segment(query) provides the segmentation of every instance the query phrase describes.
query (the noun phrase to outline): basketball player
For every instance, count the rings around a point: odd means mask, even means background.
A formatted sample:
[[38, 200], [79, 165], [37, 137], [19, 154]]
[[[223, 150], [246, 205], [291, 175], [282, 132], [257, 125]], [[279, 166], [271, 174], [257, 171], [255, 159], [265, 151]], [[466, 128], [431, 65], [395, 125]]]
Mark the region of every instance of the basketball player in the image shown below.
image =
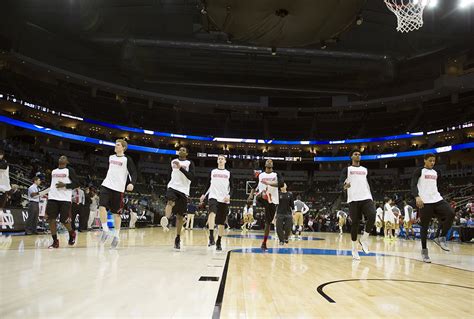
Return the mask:
[[251, 228], [252, 223], [254, 222], [253, 211], [253, 202], [251, 201], [247, 201], [246, 205], [244, 206], [243, 213], [243, 224], [241, 228], [244, 231], [246, 231]]
[[359, 242], [362, 247], [362, 249], [365, 253], [369, 253], [368, 240], [369, 234], [374, 225], [376, 212], [371, 192], [368, 175], [368, 169], [360, 165], [361, 152], [358, 150], [352, 150], [350, 153], [351, 161], [351, 165], [343, 169], [339, 180], [340, 184], [344, 190], [347, 190], [347, 202], [349, 205], [349, 211], [352, 221], [351, 229], [352, 251], [353, 260], [360, 260], [360, 259], [357, 247], [357, 238], [360, 221], [364, 214], [366, 221], [365, 230]]
[[9, 166], [5, 158], [4, 157], [4, 151], [0, 149], [0, 210], [3, 210], [5, 208], [7, 200], [8, 200], [8, 193], [11, 189], [9, 173]]
[[400, 224], [401, 212], [399, 208], [395, 205], [392, 207], [392, 211], [393, 213], [395, 218], [394, 221], [394, 238], [395, 240], [398, 236], [400, 232]]
[[[101, 185], [99, 199], [99, 213], [102, 226], [102, 230], [101, 242], [105, 243], [109, 236], [113, 236], [111, 247], [113, 250], [118, 246], [119, 240], [119, 236], [121, 225], [121, 215], [123, 207], [123, 198], [125, 190], [132, 192], [137, 178], [137, 173], [135, 165], [133, 161], [129, 156], [125, 155], [128, 145], [126, 141], [122, 139], [117, 139], [115, 145], [115, 154], [109, 157], [109, 167], [105, 178]], [[107, 222], [107, 209], [113, 214], [114, 222], [114, 231], [110, 232]]]
[[196, 213], [197, 209], [196, 205], [192, 202], [191, 200], [187, 207], [186, 223], [185, 228], [187, 230], [193, 230], [195, 213]]
[[171, 161], [171, 178], [167, 186], [167, 190], [166, 194], [167, 204], [165, 208], [165, 216], [162, 218], [161, 223], [164, 231], [169, 231], [168, 225], [168, 221], [174, 211], [176, 215], [176, 236], [174, 246], [175, 249], [180, 250], [180, 238], [184, 217], [187, 211], [187, 199], [190, 193], [190, 187], [195, 175], [195, 167], [193, 162], [187, 159], [188, 153], [186, 147], [181, 147], [178, 151], [178, 158]]
[[26, 222], [25, 233], [27, 235], [32, 234], [37, 235], [37, 228], [39, 213], [39, 207], [40, 195], [39, 186], [41, 183], [41, 179], [36, 176], [33, 179], [33, 183], [28, 189], [28, 217]]
[[301, 234], [303, 227], [303, 223], [304, 219], [303, 215], [304, 215], [309, 211], [309, 207], [303, 202], [301, 200], [301, 196], [299, 195], [298, 194], [297, 199], [294, 203], [295, 210], [293, 223], [293, 233], [296, 234], [296, 228], [298, 228], [298, 238], [301, 239]]
[[414, 214], [415, 215], [413, 208], [405, 199], [403, 203], [404, 205], [404, 223], [405, 235], [405, 239], [409, 240], [410, 232], [413, 237], [413, 240], [415, 240], [415, 234], [413, 229], [413, 225], [415, 220]]
[[383, 220], [384, 214], [384, 210], [379, 206], [376, 211], [376, 223], [375, 223], [377, 235], [378, 233], [379, 235], [383, 226], [384, 221]]
[[48, 199], [46, 209], [46, 218], [49, 224], [53, 242], [49, 247], [51, 249], [59, 248], [59, 241], [57, 237], [57, 229], [56, 220], [59, 215], [60, 222], [61, 222], [69, 232], [69, 239], [68, 244], [72, 246], [75, 242], [76, 234], [72, 229], [71, 224], [71, 210], [72, 190], [77, 187], [79, 187], [78, 179], [74, 169], [67, 166], [68, 160], [66, 156], [61, 156], [58, 161], [58, 168], [54, 169], [51, 174], [51, 184], [48, 195]]
[[98, 217], [98, 211], [99, 197], [94, 190], [91, 190], [91, 196], [90, 213], [87, 225], [88, 229], [92, 229], [92, 226], [95, 219], [96, 218]]
[[76, 229], [76, 220], [77, 216], [79, 216], [78, 221], [79, 219], [79, 226], [80, 224], [81, 218], [83, 218], [83, 209], [85, 202], [85, 193], [81, 188], [78, 188], [74, 189], [72, 194], [72, 198], [71, 219], [72, 217], [71, 225], [74, 231], [75, 230], [79, 230], [80, 232], [80, 227]]
[[337, 213], [336, 217], [338, 218], [338, 223], [339, 229], [341, 236], [343, 233], [343, 228], [346, 223], [347, 217], [347, 213], [341, 210], [340, 209]]
[[[201, 196], [200, 200], [202, 204], [207, 196], [209, 197], [208, 206], [209, 204], [209, 210], [208, 223], [210, 232], [209, 241], [209, 247], [215, 245], [217, 251], [222, 250], [221, 239], [224, 233], [224, 228], [229, 209], [230, 199], [232, 186], [231, 173], [225, 168], [226, 158], [224, 155], [219, 155], [217, 159], [218, 167], [210, 172], [208, 184], [206, 188], [207, 190], [205, 194]], [[215, 222], [218, 226], [218, 238], [216, 243], [214, 240], [214, 232]]]
[[393, 234], [392, 230], [394, 229], [395, 223], [395, 217], [392, 208], [393, 202], [391, 198], [386, 198], [384, 206], [384, 226], [385, 238], [383, 239], [389, 240], [393, 240]]
[[294, 201], [292, 193], [287, 192], [287, 186], [285, 182], [282, 188], [280, 188], [279, 197], [279, 203], [277, 207], [276, 218], [276, 227], [280, 245], [285, 245], [283, 244], [288, 243], [288, 239], [291, 231], [293, 222], [292, 215], [295, 210], [295, 203], [299, 200]]
[[437, 217], [441, 224], [442, 229], [441, 236], [433, 241], [444, 250], [449, 251], [446, 241], [446, 236], [453, 223], [454, 217], [454, 212], [451, 206], [443, 199], [438, 190], [438, 182], [440, 175], [433, 169], [436, 159], [434, 154], [426, 154], [424, 157], [424, 167], [416, 169], [413, 174], [411, 182], [411, 191], [416, 200], [416, 204], [419, 209], [419, 214], [421, 230], [420, 231], [422, 247], [421, 253], [423, 261], [428, 263], [432, 262], [428, 254], [427, 243], [428, 227], [432, 218]]
[[258, 178], [255, 188], [251, 190], [248, 201], [252, 201], [256, 190], [257, 201], [264, 209], [265, 222], [264, 237], [261, 247], [262, 250], [267, 251], [267, 241], [270, 231], [271, 224], [274, 218], [276, 210], [276, 207], [279, 203], [279, 194], [278, 189], [284, 185], [283, 177], [280, 174], [273, 171], [273, 161], [269, 158], [265, 163], [265, 172], [260, 173], [257, 178]]

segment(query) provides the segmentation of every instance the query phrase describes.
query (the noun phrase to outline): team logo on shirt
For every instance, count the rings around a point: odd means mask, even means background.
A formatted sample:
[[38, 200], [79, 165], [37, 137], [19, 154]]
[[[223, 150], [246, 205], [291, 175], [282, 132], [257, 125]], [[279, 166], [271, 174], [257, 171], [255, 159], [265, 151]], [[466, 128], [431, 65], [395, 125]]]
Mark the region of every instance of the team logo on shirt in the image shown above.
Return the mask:
[[425, 179], [437, 180], [437, 175], [424, 175]]
[[123, 164], [123, 162], [114, 160], [110, 160], [110, 164], [119, 165], [117, 166], [122, 166]]
[[63, 173], [56, 173], [51, 175], [55, 178], [63, 178], [67, 177], [67, 174]]
[[364, 171], [350, 171], [350, 174], [353, 175], [365, 175], [368, 174]]
[[221, 174], [218, 173], [214, 174], [213, 173], [212, 178], [228, 178], [229, 176], [225, 174]]

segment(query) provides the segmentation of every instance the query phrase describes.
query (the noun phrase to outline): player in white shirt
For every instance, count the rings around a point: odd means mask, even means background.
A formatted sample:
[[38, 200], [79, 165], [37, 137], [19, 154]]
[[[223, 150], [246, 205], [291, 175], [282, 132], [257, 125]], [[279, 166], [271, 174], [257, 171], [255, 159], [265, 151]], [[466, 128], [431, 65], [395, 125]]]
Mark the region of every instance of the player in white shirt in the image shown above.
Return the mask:
[[4, 157], [4, 151], [0, 149], [0, 210], [1, 210], [6, 207], [5, 206], [8, 199], [8, 194], [11, 190], [10, 180], [9, 173], [9, 166], [7, 162]]
[[393, 240], [393, 233], [392, 231], [395, 227], [395, 217], [393, 213], [393, 202], [391, 198], [387, 198], [385, 199], [384, 210], [384, 227], [385, 239], [388, 240]]
[[248, 231], [249, 228], [251, 228], [251, 224], [254, 222], [253, 211], [253, 202], [251, 201], [247, 201], [246, 206], [244, 206], [243, 213], [243, 224], [241, 228], [244, 231]]
[[46, 208], [46, 216], [49, 224], [53, 242], [49, 247], [51, 249], [59, 248], [59, 241], [57, 237], [57, 229], [56, 220], [59, 215], [60, 222], [65, 226], [69, 233], [69, 239], [68, 244], [72, 246], [75, 242], [76, 234], [72, 229], [71, 224], [71, 208], [72, 190], [79, 186], [78, 179], [74, 170], [67, 166], [68, 160], [66, 156], [60, 156], [58, 163], [58, 168], [53, 170], [51, 174], [51, 184], [48, 195], [48, 200]]
[[72, 195], [72, 200], [71, 215], [72, 218], [71, 225], [74, 231], [78, 230], [81, 231], [80, 227], [76, 227], [76, 220], [77, 218], [80, 226], [80, 222], [83, 215], [83, 209], [85, 202], [85, 193], [81, 188], [77, 188], [73, 190]]
[[301, 201], [301, 197], [299, 194], [296, 201], [294, 201], [295, 212], [293, 216], [293, 227], [292, 225], [293, 234], [296, 235], [296, 230], [298, 226], [298, 238], [301, 239], [301, 233], [303, 229], [304, 215], [309, 211], [309, 207], [303, 202]]
[[400, 230], [400, 218], [402, 217], [400, 209], [394, 203], [394, 205], [392, 208], [392, 213], [393, 213], [395, 218], [394, 221], [395, 222], [394, 227], [394, 233], [395, 239], [399, 236]]
[[98, 213], [99, 197], [94, 190], [90, 190], [91, 194], [90, 214], [88, 220], [88, 229], [91, 229], [95, 219], [98, 218]]
[[379, 207], [377, 207], [376, 212], [376, 221], [375, 223], [377, 234], [380, 234], [382, 227], [383, 229], [384, 222], [383, 218], [384, 216], [384, 212], [383, 208]]
[[28, 202], [29, 200], [28, 209], [28, 217], [26, 222], [25, 233], [26, 235], [31, 234], [37, 234], [37, 228], [39, 213], [39, 207], [40, 195], [39, 186], [41, 183], [41, 179], [37, 176], [33, 178], [33, 183], [28, 189]]
[[[205, 194], [201, 196], [200, 201], [202, 204], [206, 197], [209, 196], [208, 204], [209, 208], [208, 223], [210, 233], [209, 240], [209, 246], [216, 245], [216, 250], [218, 251], [222, 250], [221, 241], [222, 237], [224, 234], [224, 228], [229, 210], [230, 199], [232, 186], [231, 172], [225, 168], [226, 158], [224, 155], [219, 155], [217, 159], [218, 168], [211, 170]], [[216, 243], [214, 240], [214, 229], [216, 222], [218, 226], [218, 238]]]
[[413, 237], [413, 240], [415, 240], [415, 234], [413, 229], [413, 225], [415, 221], [415, 217], [414, 216], [415, 214], [412, 206], [408, 204], [406, 200], [404, 202], [404, 223], [405, 237], [408, 241], [410, 234], [410, 232]]
[[347, 213], [341, 210], [340, 209], [337, 213], [336, 217], [338, 218], [338, 223], [339, 229], [341, 236], [343, 233], [343, 228], [346, 223], [347, 217]]
[[178, 158], [171, 161], [171, 178], [167, 186], [166, 196], [167, 202], [165, 209], [165, 215], [161, 220], [160, 224], [162, 225], [164, 231], [169, 231], [168, 225], [168, 221], [172, 213], [176, 214], [176, 236], [174, 246], [175, 249], [180, 250], [180, 238], [181, 232], [184, 222], [184, 217], [187, 212], [187, 203], [190, 192], [190, 187], [193, 180], [195, 172], [194, 163], [187, 159], [188, 153], [186, 147], [181, 147], [178, 151]]
[[359, 230], [359, 225], [363, 215], [365, 216], [366, 220], [365, 230], [359, 242], [362, 247], [362, 249], [365, 253], [369, 253], [368, 243], [368, 239], [370, 232], [374, 226], [376, 213], [369, 182], [368, 169], [360, 165], [361, 153], [359, 150], [353, 150], [350, 152], [351, 162], [351, 166], [347, 167], [342, 171], [339, 182], [343, 189], [347, 191], [347, 202], [349, 205], [349, 211], [352, 221], [351, 230], [352, 252], [353, 260], [360, 260], [357, 247], [357, 238]]
[[421, 255], [424, 262], [430, 263], [431, 260], [428, 254], [427, 243], [428, 228], [431, 219], [436, 217], [441, 222], [442, 230], [441, 236], [433, 241], [442, 249], [446, 251], [450, 250], [446, 243], [446, 236], [453, 223], [454, 217], [454, 212], [451, 206], [443, 199], [438, 190], [438, 183], [440, 175], [433, 169], [436, 159], [434, 154], [426, 154], [424, 157], [424, 167], [414, 171], [411, 182], [411, 188], [412, 194], [415, 198], [416, 204], [419, 209], [420, 226], [421, 226], [420, 232], [422, 247]]
[[[133, 191], [137, 176], [136, 168], [132, 159], [124, 154], [127, 149], [128, 143], [122, 139], [117, 139], [115, 145], [115, 154], [109, 157], [109, 166], [106, 177], [101, 185], [99, 196], [99, 213], [103, 231], [100, 242], [105, 243], [109, 236], [113, 236], [111, 248], [117, 248], [119, 241], [119, 234], [121, 226], [121, 215], [123, 207], [123, 198], [125, 190], [130, 192]], [[110, 232], [107, 222], [107, 209], [113, 214], [114, 222], [114, 231]]]
[[257, 178], [258, 179], [255, 188], [251, 192], [247, 200], [252, 202], [254, 194], [256, 194], [258, 204], [264, 207], [265, 215], [265, 221], [264, 238], [261, 247], [264, 251], [268, 250], [266, 243], [270, 232], [270, 228], [276, 212], [276, 207], [279, 202], [279, 188], [283, 187], [284, 183], [283, 177], [280, 174], [273, 171], [273, 160], [269, 159], [265, 161], [265, 172], [260, 173]]

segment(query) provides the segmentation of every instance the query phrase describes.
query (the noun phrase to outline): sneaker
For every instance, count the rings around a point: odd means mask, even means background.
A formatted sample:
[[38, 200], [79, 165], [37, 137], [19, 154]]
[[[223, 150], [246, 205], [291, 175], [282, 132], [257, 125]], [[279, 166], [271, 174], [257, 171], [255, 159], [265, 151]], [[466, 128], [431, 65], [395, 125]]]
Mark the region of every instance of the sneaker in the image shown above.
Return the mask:
[[268, 250], [267, 246], [265, 242], [263, 242], [261, 246], [261, 249], [264, 251], [268, 251]]
[[119, 243], [119, 238], [114, 236], [112, 241], [111, 246], [110, 248], [112, 249], [116, 249]]
[[283, 246], [285, 243], [284, 241], [279, 241], [279, 245]]
[[431, 263], [431, 260], [428, 254], [428, 249], [422, 249], [421, 253], [423, 262], [427, 263]]
[[175, 240], [174, 247], [175, 249], [180, 250], [180, 238], [176, 237]]
[[370, 253], [369, 252], [368, 244], [368, 240], [359, 239], [359, 243], [362, 247], [363, 252], [366, 254]]
[[59, 248], [59, 240], [53, 240], [53, 243], [47, 248], [51, 249], [55, 249]]
[[101, 240], [100, 238], [101, 243], [105, 243], [110, 236], [108, 232], [106, 231], [102, 231]]
[[358, 251], [353, 249], [352, 252], [352, 259], [355, 261], [359, 261], [360, 259], [360, 257]]
[[216, 244], [214, 239], [215, 238], [210, 236], [209, 238], [209, 242], [208, 247], [210, 247]]
[[439, 247], [445, 251], [450, 251], [450, 250], [446, 243], [446, 238], [444, 237], [439, 237], [434, 239], [434, 243], [438, 245]]
[[167, 218], [165, 217], [167, 216], [163, 216], [160, 220], [160, 225], [161, 225], [164, 232], [170, 231], [169, 230], [169, 228], [167, 227], [169, 224], [169, 222]]
[[76, 238], [76, 233], [77, 232], [73, 231], [69, 233], [69, 239], [68, 244], [71, 246], [75, 244]]
[[220, 243], [219, 239], [216, 243], [216, 250], [218, 251], [222, 251], [221, 241]]
[[288, 244], [289, 242], [288, 238], [286, 241], [285, 239], [285, 244]]

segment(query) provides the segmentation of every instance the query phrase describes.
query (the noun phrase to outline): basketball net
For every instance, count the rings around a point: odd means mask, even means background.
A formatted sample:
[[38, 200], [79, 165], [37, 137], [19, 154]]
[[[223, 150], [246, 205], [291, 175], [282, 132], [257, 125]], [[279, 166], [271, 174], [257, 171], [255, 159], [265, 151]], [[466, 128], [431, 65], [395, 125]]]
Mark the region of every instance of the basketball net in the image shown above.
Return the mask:
[[430, 0], [384, 0], [385, 3], [390, 11], [391, 11], [396, 15], [398, 24], [396, 30], [403, 33], [412, 31], [417, 30], [423, 26], [423, 12], [425, 7], [429, 4]]

